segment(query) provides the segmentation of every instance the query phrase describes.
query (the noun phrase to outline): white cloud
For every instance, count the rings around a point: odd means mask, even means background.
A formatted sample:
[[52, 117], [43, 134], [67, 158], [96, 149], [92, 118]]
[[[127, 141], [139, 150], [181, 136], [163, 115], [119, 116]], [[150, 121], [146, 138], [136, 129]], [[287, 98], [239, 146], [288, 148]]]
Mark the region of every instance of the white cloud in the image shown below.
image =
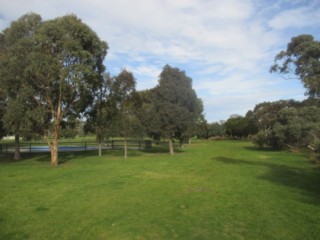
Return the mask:
[[[0, 29], [7, 27], [11, 21], [30, 11], [38, 12], [45, 20], [50, 19], [70, 13], [74, 13], [98, 33], [101, 39], [107, 41], [110, 47], [106, 62], [107, 69], [116, 74], [124, 67], [133, 72], [138, 82], [138, 89], [154, 87], [163, 66], [168, 63], [174, 66], [180, 66], [194, 79], [193, 83], [206, 105], [206, 112], [214, 112], [220, 119], [225, 118], [234, 113], [243, 113], [249, 107], [253, 106], [262, 99], [287, 97], [287, 92], [300, 98], [301, 86], [295, 93], [294, 88], [287, 88], [274, 82], [270, 82], [269, 67], [272, 63], [274, 57], [294, 34], [296, 29], [303, 30], [311, 26], [315, 29], [319, 29], [320, 21], [319, 1], [281, 0], [272, 1], [240, 0], [134, 0], [71, 0], [67, 1], [59, 0], [46, 1], [40, 0], [12, 0], [8, 1], [0, 0]], [[290, 33], [285, 32], [286, 28], [290, 28]]]
[[320, 10], [319, 3], [318, 1], [316, 8], [314, 5], [301, 7], [299, 8], [294, 9], [290, 9], [286, 11], [284, 11], [277, 15], [269, 21], [269, 26], [270, 26], [275, 29], [296, 28], [301, 28], [311, 26], [315, 26], [320, 24]]

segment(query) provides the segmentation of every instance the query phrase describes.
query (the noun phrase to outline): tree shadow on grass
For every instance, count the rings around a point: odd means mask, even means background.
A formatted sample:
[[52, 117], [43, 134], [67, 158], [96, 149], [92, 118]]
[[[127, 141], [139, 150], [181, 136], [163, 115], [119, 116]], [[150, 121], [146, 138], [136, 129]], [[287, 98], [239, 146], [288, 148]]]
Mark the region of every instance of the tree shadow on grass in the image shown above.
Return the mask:
[[[39, 162], [48, 162], [49, 165], [51, 160], [50, 152], [37, 152], [39, 153], [33, 152], [35, 153], [21, 153], [21, 160], [13, 160], [14, 153], [0, 153], [0, 163], [15, 163], [23, 161], [33, 160]], [[73, 160], [88, 158], [93, 157], [98, 157], [98, 150], [92, 150], [88, 151], [79, 151], [63, 152], [59, 152], [58, 159], [58, 164], [61, 165]], [[168, 145], [159, 144], [152, 147], [152, 148], [141, 150], [136, 150], [128, 149], [128, 158], [130, 161], [130, 157], [139, 157], [145, 153], [164, 154], [169, 154]], [[120, 148], [118, 149], [111, 149], [103, 150], [103, 154], [102, 157], [115, 157], [124, 158], [124, 150]], [[184, 152], [183, 148], [175, 147], [175, 153], [182, 153]]]
[[250, 151], [268, 152], [276, 152], [280, 150], [278, 149], [277, 149], [267, 146], [269, 147], [264, 147], [250, 146], [246, 146], [242, 148], [249, 150]]
[[[58, 161], [59, 165], [64, 164], [72, 160], [78, 160], [87, 158], [89, 162], [90, 157], [95, 157], [93, 158], [99, 157], [98, 154], [98, 150], [92, 150], [90, 151], [84, 151], [64, 152], [60, 152], [58, 157]], [[104, 150], [103, 149], [101, 158], [106, 157], [104, 158], [113, 157], [117, 157], [122, 158], [124, 157], [124, 153], [123, 149], [118, 149], [116, 150]], [[44, 162], [50, 162], [50, 152], [46, 155], [43, 154], [37, 157], [32, 157], [37, 160], [35, 161]], [[128, 160], [131, 157], [141, 156], [142, 154], [141, 152], [133, 150], [129, 150], [128, 153]]]
[[236, 159], [224, 157], [220, 156], [213, 159], [223, 163], [228, 164], [249, 165], [259, 167], [267, 167], [269, 171], [263, 175], [258, 178], [269, 181], [275, 184], [279, 184], [288, 187], [297, 189], [303, 191], [303, 197], [301, 197], [301, 201], [311, 203], [316, 205], [320, 205], [320, 173], [319, 169], [303, 169], [291, 167], [281, 164], [277, 164], [266, 162], [262, 162], [250, 161], [242, 159]]
[[[0, 164], [3, 163], [7, 164], [10, 163], [14, 163], [33, 160], [39, 162], [48, 162], [50, 165], [51, 157], [50, 152], [41, 152], [37, 153], [21, 153], [21, 160], [13, 160], [14, 153], [0, 153]], [[90, 157], [98, 157], [98, 150], [92, 150], [88, 151], [77, 151], [63, 152], [59, 152], [58, 157], [58, 165], [64, 164], [72, 160], [77, 160], [86, 158], [90, 159]], [[117, 157], [122, 158], [124, 157], [124, 153], [123, 149], [118, 149], [114, 150], [103, 150], [102, 157]], [[134, 150], [128, 150], [128, 158], [133, 157], [141, 156], [143, 154], [142, 151]]]

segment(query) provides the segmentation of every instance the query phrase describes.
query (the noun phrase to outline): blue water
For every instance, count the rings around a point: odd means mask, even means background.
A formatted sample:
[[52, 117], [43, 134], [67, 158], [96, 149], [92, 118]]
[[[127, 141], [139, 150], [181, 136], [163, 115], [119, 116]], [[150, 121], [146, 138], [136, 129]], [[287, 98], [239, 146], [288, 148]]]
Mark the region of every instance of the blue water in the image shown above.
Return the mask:
[[[59, 146], [58, 149], [59, 153], [60, 152], [66, 151], [64, 152], [73, 151], [79, 151], [92, 150], [96, 150], [97, 148], [98, 147], [90, 146]], [[20, 149], [25, 151], [38, 152], [49, 152], [49, 146], [31, 146], [31, 148], [27, 146], [25, 147], [21, 147]]]

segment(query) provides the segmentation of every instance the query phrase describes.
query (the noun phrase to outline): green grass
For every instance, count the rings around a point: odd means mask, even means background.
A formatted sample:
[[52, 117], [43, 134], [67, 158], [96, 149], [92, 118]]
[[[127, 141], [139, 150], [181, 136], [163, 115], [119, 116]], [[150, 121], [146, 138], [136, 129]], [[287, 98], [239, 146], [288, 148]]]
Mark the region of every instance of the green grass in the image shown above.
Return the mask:
[[128, 159], [124, 160], [121, 152], [107, 152], [101, 159], [93, 152], [60, 154], [61, 164], [56, 168], [50, 167], [49, 154], [22, 155], [26, 160], [15, 162], [8, 159], [12, 156], [0, 155], [0, 239], [152, 239], [292, 239], [319, 239], [320, 233], [320, 168], [304, 154], [255, 149], [249, 142], [220, 141], [218, 142], [200, 142], [189, 145], [172, 157], [162, 151], [142, 152], [130, 151]]

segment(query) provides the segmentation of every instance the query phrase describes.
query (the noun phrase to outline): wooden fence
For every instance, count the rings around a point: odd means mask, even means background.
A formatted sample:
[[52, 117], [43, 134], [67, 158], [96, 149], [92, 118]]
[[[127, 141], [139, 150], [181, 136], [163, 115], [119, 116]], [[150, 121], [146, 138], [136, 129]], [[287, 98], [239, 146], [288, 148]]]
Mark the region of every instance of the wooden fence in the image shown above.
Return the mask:
[[[99, 149], [99, 144], [95, 141], [78, 141], [76, 142], [63, 142], [59, 143], [59, 152], [82, 151], [90, 151]], [[38, 152], [49, 152], [49, 148], [47, 144], [42, 142], [21, 142], [20, 145], [20, 152], [27, 152], [31, 153]], [[152, 140], [127, 140], [127, 145], [128, 149], [143, 150], [152, 148]], [[125, 140], [109, 140], [111, 141], [106, 141], [102, 143], [102, 150], [107, 150], [124, 149]], [[0, 146], [0, 152], [5, 153], [15, 152], [15, 147], [14, 143], [2, 143]]]

